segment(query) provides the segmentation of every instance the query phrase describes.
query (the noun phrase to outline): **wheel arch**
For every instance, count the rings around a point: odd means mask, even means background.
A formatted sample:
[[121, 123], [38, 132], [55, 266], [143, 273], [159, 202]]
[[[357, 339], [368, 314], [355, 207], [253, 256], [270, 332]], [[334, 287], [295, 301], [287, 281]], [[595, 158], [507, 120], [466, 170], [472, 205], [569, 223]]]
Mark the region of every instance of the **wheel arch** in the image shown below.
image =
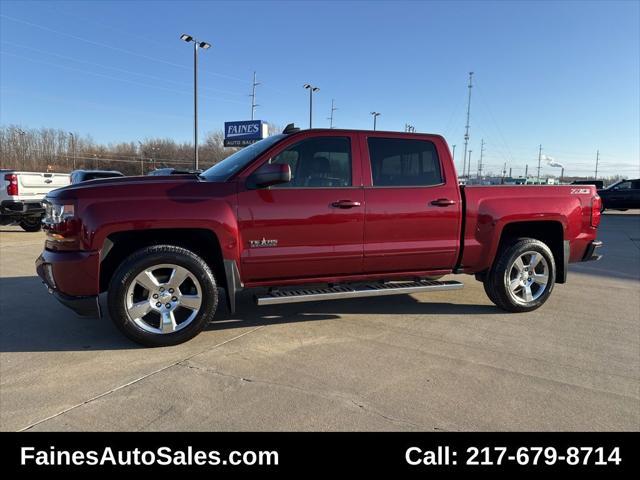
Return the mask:
[[100, 292], [106, 291], [113, 275], [122, 261], [136, 251], [147, 246], [165, 244], [179, 246], [192, 251], [203, 259], [215, 275], [218, 286], [224, 288], [228, 293], [227, 282], [228, 275], [225, 269], [225, 261], [223, 257], [220, 242], [215, 232], [207, 229], [194, 228], [174, 229], [159, 229], [121, 231], [111, 234], [106, 237], [100, 257]]
[[498, 253], [502, 251], [505, 246], [519, 238], [532, 238], [541, 241], [547, 245], [553, 254], [556, 267], [556, 272], [555, 283], [566, 283], [567, 269], [569, 257], [569, 242], [564, 240], [564, 226], [560, 221], [552, 220], [543, 220], [541, 221], [527, 221], [507, 223], [502, 229], [496, 252], [494, 258], [494, 263]]

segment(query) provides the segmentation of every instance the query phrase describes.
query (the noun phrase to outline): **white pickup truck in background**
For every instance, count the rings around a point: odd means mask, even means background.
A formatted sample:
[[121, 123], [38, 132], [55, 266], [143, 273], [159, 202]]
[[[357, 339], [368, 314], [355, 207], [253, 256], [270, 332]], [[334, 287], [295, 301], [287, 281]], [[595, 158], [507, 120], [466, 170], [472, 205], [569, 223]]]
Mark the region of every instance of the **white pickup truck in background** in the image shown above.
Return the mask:
[[41, 202], [47, 194], [54, 189], [63, 187], [70, 184], [70, 175], [61, 173], [26, 172], [11, 170], [0, 170], [0, 220], [0, 225], [5, 225], [17, 223], [26, 231], [38, 231], [41, 227], [41, 221], [44, 215], [44, 208]]

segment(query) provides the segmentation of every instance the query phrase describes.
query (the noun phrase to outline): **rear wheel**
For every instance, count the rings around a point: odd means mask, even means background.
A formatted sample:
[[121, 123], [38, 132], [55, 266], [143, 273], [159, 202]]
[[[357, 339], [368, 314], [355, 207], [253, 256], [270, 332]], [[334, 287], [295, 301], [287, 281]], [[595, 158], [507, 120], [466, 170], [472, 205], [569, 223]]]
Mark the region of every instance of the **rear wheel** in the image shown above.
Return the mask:
[[556, 269], [553, 254], [545, 243], [535, 239], [526, 238], [517, 240], [507, 246], [499, 253], [493, 266], [485, 278], [484, 285], [485, 291], [492, 302], [502, 309], [512, 312], [526, 312], [534, 310], [543, 305], [549, 297], [553, 289], [555, 282]]
[[146, 346], [165, 346], [178, 344], [193, 338], [212, 320], [217, 307], [218, 295], [214, 276], [206, 262], [194, 253], [184, 248], [170, 245], [155, 245], [140, 250], [132, 255], [122, 263], [115, 273], [110, 283], [108, 298], [109, 311], [113, 322], [125, 335], [136, 342]]
[[26, 217], [22, 218], [19, 222], [19, 226], [24, 230], [28, 232], [36, 232], [41, 230], [41, 217], [37, 216], [33, 216], [31, 217]]

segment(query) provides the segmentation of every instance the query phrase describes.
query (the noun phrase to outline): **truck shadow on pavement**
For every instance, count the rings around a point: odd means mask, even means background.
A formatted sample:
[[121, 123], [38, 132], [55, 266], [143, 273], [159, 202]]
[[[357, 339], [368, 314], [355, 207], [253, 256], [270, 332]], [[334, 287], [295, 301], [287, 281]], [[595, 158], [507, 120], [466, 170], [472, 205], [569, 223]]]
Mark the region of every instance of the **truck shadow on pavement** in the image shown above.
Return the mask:
[[[104, 316], [100, 319], [78, 317], [48, 294], [38, 277], [0, 277], [0, 352], [90, 351], [101, 350], [117, 350], [143, 348], [125, 338], [110, 321], [105, 306], [105, 299], [101, 298]], [[253, 303], [252, 295], [246, 293], [239, 296], [236, 314], [230, 315], [224, 300], [220, 302], [216, 319], [204, 331], [211, 331], [267, 325], [339, 319], [345, 314], [376, 315], [449, 315], [500, 314], [505, 313], [490, 304], [477, 305], [431, 302], [421, 302], [408, 295], [339, 300], [259, 307]]]

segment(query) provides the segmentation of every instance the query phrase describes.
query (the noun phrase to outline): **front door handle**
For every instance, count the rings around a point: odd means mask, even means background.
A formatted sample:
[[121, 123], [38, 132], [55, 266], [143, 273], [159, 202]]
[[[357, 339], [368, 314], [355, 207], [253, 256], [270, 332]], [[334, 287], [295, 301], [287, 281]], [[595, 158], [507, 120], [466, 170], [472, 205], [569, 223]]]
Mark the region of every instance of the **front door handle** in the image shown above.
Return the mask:
[[333, 202], [331, 205], [332, 207], [337, 208], [346, 209], [351, 208], [358, 207], [362, 204], [361, 203], [357, 201], [347, 200], [338, 200], [340, 201]]
[[442, 207], [450, 206], [455, 204], [455, 202], [456, 201], [445, 198], [442, 198], [431, 201], [430, 203], [435, 206]]

